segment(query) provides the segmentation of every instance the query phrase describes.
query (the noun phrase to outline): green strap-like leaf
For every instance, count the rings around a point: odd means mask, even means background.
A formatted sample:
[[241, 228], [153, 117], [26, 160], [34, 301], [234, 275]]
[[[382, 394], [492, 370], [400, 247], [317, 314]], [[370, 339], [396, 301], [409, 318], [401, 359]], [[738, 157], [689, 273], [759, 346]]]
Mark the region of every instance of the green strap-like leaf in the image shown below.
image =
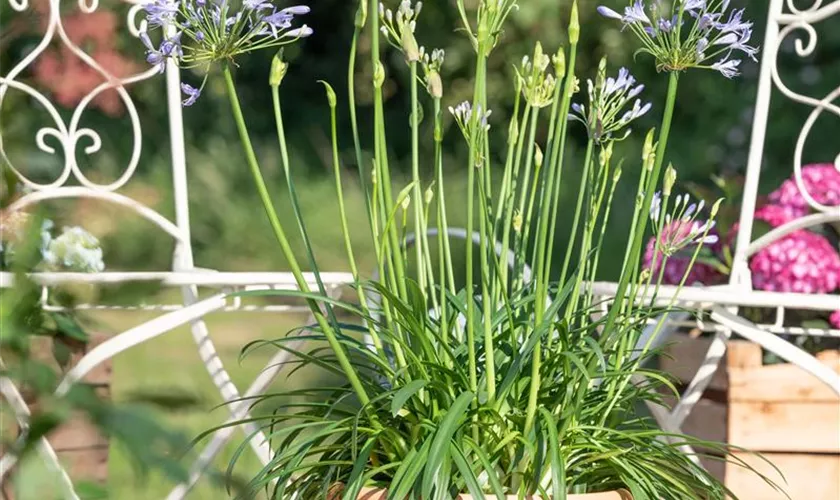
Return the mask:
[[396, 417], [399, 412], [407, 400], [409, 399], [421, 389], [427, 385], [427, 380], [413, 380], [397, 391], [392, 401], [391, 408], [392, 416]]

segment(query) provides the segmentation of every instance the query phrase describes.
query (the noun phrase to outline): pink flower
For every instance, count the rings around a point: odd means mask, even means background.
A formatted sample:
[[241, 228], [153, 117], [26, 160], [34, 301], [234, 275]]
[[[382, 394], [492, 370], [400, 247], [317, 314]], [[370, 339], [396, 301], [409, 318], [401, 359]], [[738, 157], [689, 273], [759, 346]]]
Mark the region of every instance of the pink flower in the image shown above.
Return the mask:
[[[696, 245], [689, 245], [666, 260], [662, 280], [664, 284], [677, 285], [681, 282], [684, 275], [688, 272], [685, 284], [690, 285], [697, 283], [708, 285], [723, 283], [725, 276], [711, 265], [695, 262], [692, 268], [688, 270], [692, 255], [696, 249]], [[660, 242], [683, 238], [688, 235], [692, 227], [692, 223], [684, 221], [674, 221], [665, 226], [659, 234]], [[661, 250], [656, 253], [656, 258], [654, 263], [656, 239], [652, 237], [647, 244], [642, 268], [652, 270], [654, 283], [658, 278], [659, 270], [663, 257]], [[713, 251], [719, 252], [720, 242], [710, 246]], [[717, 232], [713, 229], [708, 233], [717, 237]]]
[[820, 235], [804, 230], [798, 230], [772, 243], [754, 255], [749, 264], [753, 275], [753, 286], [757, 289], [769, 291], [817, 294], [832, 292], [840, 286], [840, 256], [827, 239]]
[[796, 209], [788, 206], [768, 204], [757, 209], [754, 213], [754, 219], [763, 221], [769, 224], [772, 228], [776, 228], [801, 216]]
[[829, 322], [833, 328], [835, 328], [840, 329], [840, 310], [839, 310], [832, 312], [829, 318]]
[[[805, 190], [816, 202], [828, 206], [840, 206], [840, 171], [831, 163], [808, 164], [802, 167], [801, 175]], [[812, 210], [810, 206], [800, 190], [794, 176], [782, 183], [780, 187], [769, 195], [769, 200], [774, 204], [790, 208], [798, 217], [806, 215]]]

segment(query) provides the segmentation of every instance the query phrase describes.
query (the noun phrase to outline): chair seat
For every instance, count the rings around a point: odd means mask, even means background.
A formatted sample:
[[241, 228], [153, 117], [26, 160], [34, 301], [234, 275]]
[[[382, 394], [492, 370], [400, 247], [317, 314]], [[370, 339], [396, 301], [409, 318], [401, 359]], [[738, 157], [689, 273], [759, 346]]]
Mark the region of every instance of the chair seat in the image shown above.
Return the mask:
[[[39, 284], [47, 286], [69, 283], [112, 284], [135, 282], [157, 282], [164, 286], [173, 286], [238, 287], [249, 289], [253, 287], [266, 288], [297, 289], [297, 284], [293, 275], [287, 272], [222, 272], [204, 269], [196, 269], [192, 271], [170, 272], [112, 272], [92, 273], [46, 272], [30, 273], [29, 277]], [[354, 279], [352, 273], [342, 272], [321, 272], [320, 277], [324, 283], [332, 286], [353, 283]], [[0, 272], [0, 288], [11, 288], [14, 283], [14, 273]], [[313, 288], [318, 287], [315, 273], [303, 273], [308, 285]]]

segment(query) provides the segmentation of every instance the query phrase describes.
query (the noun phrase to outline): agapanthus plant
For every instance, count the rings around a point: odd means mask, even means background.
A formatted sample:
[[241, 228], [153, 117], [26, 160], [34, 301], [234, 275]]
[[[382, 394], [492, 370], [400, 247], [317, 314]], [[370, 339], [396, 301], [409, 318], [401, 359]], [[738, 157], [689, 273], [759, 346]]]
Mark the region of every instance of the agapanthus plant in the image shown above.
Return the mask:
[[[140, 38], [147, 50], [146, 55], [147, 62], [160, 68], [163, 73], [168, 59], [177, 60], [181, 68], [206, 67], [214, 62], [232, 63], [235, 58], [243, 54], [263, 49], [280, 47], [312, 34], [312, 29], [305, 25], [294, 26], [295, 17], [307, 14], [310, 10], [308, 6], [300, 5], [279, 9], [268, 0], [245, 0], [235, 6], [228, 0], [156, 0], [144, 6], [148, 26], [161, 32], [161, 41], [157, 48], [146, 31], [140, 33]], [[198, 88], [185, 83], [181, 85], [185, 95], [184, 106], [195, 104], [206, 81], [206, 77]]]
[[[663, 186], [659, 178], [677, 86], [672, 85], [658, 141], [651, 130], [646, 139], [618, 294], [601, 316], [602, 300], [590, 286], [598, 274], [605, 232], [623, 167], [616, 150], [630, 123], [652, 107], [635, 100], [642, 90], [626, 69], [607, 79], [607, 62], [602, 62], [581, 117], [590, 135], [581, 166], [565, 153], [572, 97], [578, 89], [575, 67], [579, 30], [577, 4], [573, 4], [568, 28], [569, 44], [548, 57], [539, 43], [519, 67], [513, 111], [503, 145], [491, 143], [486, 64], [501, 35], [504, 19], [517, 8], [514, 0], [481, 0], [472, 19], [462, 1], [456, 2], [466, 33], [476, 50], [473, 96], [451, 108], [452, 119], [443, 112], [442, 52], [428, 52], [416, 41], [421, 5], [407, 0], [390, 7], [374, 0], [360, 4], [355, 20], [347, 80], [351, 127], [377, 274], [371, 281], [360, 274], [350, 236], [362, 223], [348, 220], [344, 207], [338, 139], [336, 92], [324, 81], [330, 113], [333, 166], [342, 232], [357, 301], [332, 300], [318, 280], [318, 291], [310, 288], [262, 176], [228, 64], [225, 81], [245, 156], [272, 228], [300, 290], [250, 292], [306, 298], [314, 320], [303, 336], [317, 344], [302, 351], [291, 344], [299, 335], [258, 342], [245, 350], [267, 345], [289, 351], [299, 366], [316, 365], [347, 379], [343, 385], [263, 396], [255, 401], [280, 399], [291, 411], [252, 418], [272, 434], [277, 450], [271, 461], [248, 485], [249, 493], [266, 486], [273, 499], [356, 498], [363, 487], [385, 488], [389, 499], [446, 499], [468, 490], [474, 497], [539, 494], [559, 499], [569, 493], [629, 489], [636, 499], [723, 499], [730, 492], [684, 452], [684, 445], [697, 444], [725, 455], [726, 447], [664, 432], [635, 410], [638, 402], [662, 405], [661, 388], [670, 386], [660, 374], [642, 365], [654, 352], [639, 341], [650, 319], [672, 310], [676, 299], [662, 308], [639, 291], [659, 287], [660, 280], [635, 265], [656, 190], [666, 193], [657, 206], [690, 229], [663, 242], [662, 255], [710, 243], [711, 222], [699, 222], [700, 211], [681, 197], [672, 212], [668, 198], [676, 173], [671, 169]], [[383, 36], [402, 53], [409, 70], [410, 97], [407, 124], [386, 126], [382, 89], [386, 77], [379, 44]], [[306, 251], [306, 263], [321, 280], [290, 171], [279, 92], [289, 67], [277, 55], [269, 79], [283, 170], [286, 176], [294, 223]], [[354, 102], [356, 51], [360, 33], [369, 28], [373, 105], [371, 157], [363, 156]], [[466, 210], [465, 231], [449, 227], [444, 172], [458, 169], [467, 173], [467, 186], [454, 203]], [[411, 179], [402, 187], [392, 177], [389, 137], [398, 133], [411, 139]], [[444, 122], [451, 119], [463, 137], [461, 161], [443, 165]], [[554, 232], [561, 212], [574, 218], [562, 267], [553, 262]], [[570, 167], [583, 173], [574, 206], [561, 201], [562, 172]], [[463, 251], [464, 280], [456, 280], [456, 243]], [[434, 124], [430, 134], [419, 127], [422, 114]], [[286, 402], [298, 396], [317, 398], [316, 404]], [[434, 154], [421, 156], [421, 141], [429, 142]]]

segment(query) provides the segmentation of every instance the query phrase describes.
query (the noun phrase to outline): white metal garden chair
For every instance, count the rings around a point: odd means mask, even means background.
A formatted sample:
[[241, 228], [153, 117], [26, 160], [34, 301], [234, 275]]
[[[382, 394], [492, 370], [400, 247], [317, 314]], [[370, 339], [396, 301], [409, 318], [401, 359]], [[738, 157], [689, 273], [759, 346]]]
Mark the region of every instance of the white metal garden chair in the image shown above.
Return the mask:
[[[783, 325], [787, 310], [833, 311], [840, 309], [840, 296], [757, 291], [753, 289], [749, 259], [763, 248], [796, 230], [840, 221], [840, 206], [827, 206], [819, 203], [808, 193], [802, 178], [802, 159], [805, 142], [817, 118], [825, 111], [840, 118], [840, 106], [836, 102], [840, 96], [840, 85], [823, 97], [817, 98], [797, 93], [790, 89], [779, 74], [778, 59], [781, 45], [789, 37], [793, 38], [796, 56], [803, 57], [812, 55], [817, 45], [816, 23], [840, 22], [840, 0], [827, 3], [817, 0], [805, 9], [798, 9], [792, 0], [770, 0], [760, 70], [744, 189], [731, 276], [728, 285], [682, 289], [677, 298], [678, 303], [688, 308], [708, 312], [711, 321], [699, 325], [702, 329], [716, 333], [700, 368], [670, 413], [660, 408], [653, 413], [664, 430], [677, 432], [709, 384], [725, 353], [728, 340], [733, 332], [755, 343], [816, 377], [840, 396], [840, 375], [797, 346], [781, 338], [777, 334], [820, 336], [840, 336], [840, 330], [829, 328], [802, 328]], [[799, 190], [815, 213], [784, 224], [751, 242], [751, 237], [759, 185], [771, 95], [774, 89], [792, 101], [813, 108], [797, 137], [793, 168]], [[775, 322], [767, 324], [756, 324], [738, 315], [739, 309], [746, 306], [776, 309]], [[605, 297], [613, 296], [618, 289], [615, 283], [593, 283], [595, 292]], [[666, 304], [674, 295], [676, 287], [661, 287], [656, 299]], [[834, 160], [835, 168], [840, 169], [840, 153]]]
[[[243, 305], [232, 293], [243, 290], [264, 289], [297, 289], [292, 273], [272, 272], [222, 272], [194, 267], [191, 243], [186, 166], [183, 132], [179, 69], [172, 60], [167, 62], [166, 78], [175, 216], [174, 221], [119, 192], [131, 179], [141, 159], [142, 124], [129, 92], [130, 85], [156, 76], [157, 68], [123, 79], [114, 77], [69, 39], [62, 24], [59, 0], [49, 0], [49, 18], [42, 40], [24, 59], [0, 74], [0, 110], [8, 92], [23, 92], [45, 109], [54, 122], [37, 131], [36, 144], [46, 153], [63, 155], [64, 165], [56, 180], [42, 185], [31, 180], [7, 157], [0, 130], [0, 150], [6, 163], [30, 191], [7, 209], [11, 213], [44, 201], [66, 198], [91, 198], [122, 207], [147, 220], [176, 241], [171, 270], [159, 272], [37, 273], [31, 277], [42, 286], [45, 307], [51, 287], [66, 283], [112, 284], [150, 281], [182, 290], [182, 304], [162, 304], [123, 308], [98, 304], [80, 304], [80, 309], [130, 309], [159, 312], [156, 318], [119, 334], [92, 349], [67, 374], [57, 391], [64, 392], [97, 366], [126, 350], [185, 325], [189, 324], [201, 359], [220, 394], [230, 413], [229, 422], [248, 417], [250, 397], [262, 393], [282, 368], [287, 355], [281, 350], [243, 393], [235, 386], [218, 355], [203, 318], [207, 313], [230, 311], [257, 311], [288, 312], [299, 308], [281, 305]], [[78, 141], [83, 137], [91, 142], [83, 151], [89, 155], [97, 152], [102, 144], [98, 132], [80, 125], [80, 121], [92, 99], [107, 89], [116, 89], [126, 109], [133, 134], [133, 147], [128, 165], [117, 180], [109, 184], [97, 184], [84, 174], [77, 163]], [[65, 122], [49, 99], [37, 89], [18, 79], [51, 43], [61, 43], [102, 76], [102, 83], [81, 100], [74, 110], [69, 123]], [[189, 481], [176, 487], [168, 497], [173, 500], [184, 497], [231, 436], [236, 427], [228, 427], [216, 433], [199, 456], [192, 469]], [[0, 378], [0, 393], [10, 404], [22, 429], [26, 429], [29, 410], [19, 391], [9, 379]], [[253, 424], [244, 424], [240, 427], [250, 438], [251, 447], [261, 462], [266, 465], [272, 458], [272, 450], [264, 434]], [[49, 443], [43, 438], [37, 448], [45, 460], [58, 471], [68, 490], [68, 498], [77, 498], [70, 480]], [[341, 286], [354, 280], [350, 273], [320, 273], [328, 294], [338, 294]], [[137, 25], [142, 3], [134, 1], [127, 17], [128, 28], [135, 37], [145, 28], [145, 19]], [[18, 460], [8, 453], [0, 459], [0, 483]], [[79, 0], [81, 12], [90, 13], [98, 9], [98, 0]], [[29, 0], [9, 0], [11, 7], [20, 12], [30, 9]], [[10, 273], [0, 273], [0, 287], [12, 287], [14, 278]], [[49, 136], [59, 141], [62, 151], [58, 151], [43, 140]], [[198, 288], [215, 289], [215, 294], [199, 299]], [[310, 274], [306, 278], [312, 288], [317, 288], [315, 277]]]
[[[44, 152], [57, 153], [43, 140], [50, 135], [61, 142], [65, 161], [61, 175], [50, 184], [35, 184], [19, 174], [32, 191], [9, 208], [16, 211], [45, 200], [61, 198], [94, 198], [125, 207], [156, 225], [176, 241], [172, 270], [154, 273], [41, 273], [32, 277], [44, 286], [45, 299], [51, 287], [65, 282], [120, 283], [135, 281], [153, 281], [182, 290], [183, 304], [141, 306], [162, 313], [157, 318], [114, 337], [89, 352], [67, 376], [59, 390], [64, 391], [99, 364], [132, 347], [189, 323], [200, 354], [224, 402], [262, 392], [281, 368], [285, 354], [278, 354], [244, 393], [236, 389], [220, 361], [202, 317], [211, 312], [255, 309], [229, 297], [233, 291], [258, 288], [296, 288], [293, 278], [287, 273], [228, 273], [195, 268], [191, 246], [178, 68], [170, 61], [165, 72], [171, 138], [175, 222], [118, 192], [131, 178], [141, 158], [141, 124], [127, 88], [130, 84], [155, 76], [155, 68], [126, 79], [115, 79], [69, 40], [61, 24], [58, 0], [50, 0], [50, 18], [43, 40], [25, 59], [0, 76], [0, 110], [5, 95], [12, 90], [26, 93], [49, 113], [55, 123], [40, 130], [35, 139]], [[780, 333], [840, 336], [840, 330], [791, 328], [782, 325], [786, 309], [829, 310], [840, 309], [840, 299], [835, 295], [807, 295], [764, 292], [752, 290], [748, 260], [755, 252], [795, 229], [840, 220], [840, 207], [819, 206], [807, 193], [803, 193], [817, 212], [774, 230], [755, 241], [750, 241], [771, 92], [774, 86], [786, 97], [814, 108], [798, 138], [794, 170], [799, 176], [804, 141], [817, 117], [825, 110], [840, 117], [840, 107], [833, 103], [840, 95], [840, 86], [824, 98], [813, 98], [793, 93], [780, 78], [775, 64], [780, 43], [794, 31], [802, 30], [808, 41], [796, 40], [796, 53], [803, 57], [813, 52], [817, 42], [813, 25], [840, 13], [840, 0], [823, 5], [821, 0], [801, 11], [789, 0], [770, 0], [745, 189], [731, 283], [720, 287], [683, 289], [677, 300], [686, 307], [710, 311], [712, 322], [702, 325], [717, 333], [702, 366], [672, 412], [657, 412], [656, 418], [665, 429], [677, 431], [710, 381], [726, 349], [726, 341], [733, 332], [758, 343], [770, 351], [810, 372], [840, 394], [840, 377], [802, 350], [776, 336]], [[80, 119], [93, 97], [109, 88], [117, 89], [125, 106], [133, 129], [134, 146], [128, 166], [120, 178], [108, 185], [97, 184], [88, 179], [76, 164], [76, 144], [84, 136], [93, 142], [83, 151], [91, 155], [101, 148], [97, 132], [80, 126]], [[63, 121], [50, 101], [39, 91], [16, 78], [38, 58], [48, 44], [57, 40], [102, 74], [104, 83], [85, 97], [75, 109], [69, 124]], [[234, 431], [233, 427], [217, 432], [194, 465], [189, 482], [178, 486], [167, 498], [182, 499]], [[19, 392], [9, 380], [0, 378], [0, 392], [15, 410], [20, 423], [25, 427], [29, 411]], [[737, 315], [740, 307], [775, 307], [778, 316], [773, 324], [756, 325]], [[264, 436], [254, 426], [244, 426], [244, 431], [253, 436], [250, 443], [260, 460], [266, 464], [273, 454]], [[61, 472], [71, 498], [77, 498], [49, 443], [42, 439], [38, 448], [45, 460]], [[322, 278], [332, 292], [353, 279], [349, 273], [322, 273]], [[126, 24], [135, 37], [143, 25], [135, 23], [141, 5], [132, 6]], [[593, 283], [593, 289], [605, 298], [615, 294], [615, 283]], [[247, 403], [228, 405], [232, 420], [247, 416]], [[0, 480], [7, 473], [17, 458], [9, 455], [0, 458]], [[98, 0], [79, 0], [82, 11], [92, 13], [98, 6]], [[28, 0], [8, 0], [14, 10], [23, 11], [29, 8]], [[198, 299], [198, 287], [216, 289], [216, 293], [204, 299]], [[668, 300], [676, 290], [663, 286], [657, 300]], [[11, 275], [1, 274], [0, 286], [9, 287], [14, 283]], [[264, 306], [259, 310], [288, 311], [285, 306]], [[100, 308], [105, 306], [90, 304], [79, 307]], [[840, 167], [840, 155], [834, 163]]]

